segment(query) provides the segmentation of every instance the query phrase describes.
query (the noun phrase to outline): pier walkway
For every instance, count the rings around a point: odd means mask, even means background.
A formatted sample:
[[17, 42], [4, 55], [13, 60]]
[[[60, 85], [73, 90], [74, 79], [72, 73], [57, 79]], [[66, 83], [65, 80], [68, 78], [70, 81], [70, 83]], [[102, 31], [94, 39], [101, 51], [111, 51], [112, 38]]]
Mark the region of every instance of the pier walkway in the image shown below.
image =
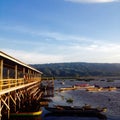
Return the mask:
[[34, 68], [12, 57], [1, 51], [0, 52], [0, 120], [1, 120], [3, 114], [7, 113], [8, 117], [10, 116], [10, 112], [13, 111], [15, 112], [22, 107], [28, 100], [29, 104], [31, 103], [33, 99], [39, 99], [40, 95], [40, 85], [42, 72], [41, 72]]

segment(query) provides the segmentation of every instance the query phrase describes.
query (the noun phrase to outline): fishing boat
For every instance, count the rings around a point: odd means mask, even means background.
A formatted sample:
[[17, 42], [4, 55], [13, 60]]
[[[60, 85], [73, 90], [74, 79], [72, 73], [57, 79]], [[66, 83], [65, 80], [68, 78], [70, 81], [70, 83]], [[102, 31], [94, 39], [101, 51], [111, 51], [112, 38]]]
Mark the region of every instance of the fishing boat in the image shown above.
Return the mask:
[[118, 89], [115, 87], [109, 87], [108, 90], [110, 91], [114, 91]]
[[50, 107], [46, 107], [44, 108], [50, 112], [57, 113], [63, 113], [67, 114], [65, 113], [76, 114], [81, 114], [79, 113], [86, 114], [94, 114], [102, 112], [105, 112], [106, 110], [106, 108], [93, 108], [90, 106], [86, 105], [82, 107], [72, 106], [64, 106], [56, 105], [58, 106]]
[[95, 87], [93, 88], [87, 88], [86, 90], [90, 92], [100, 92], [113, 91], [117, 90], [117, 88], [115, 87]]
[[71, 90], [75, 90], [75, 88], [73, 87], [63, 87], [58, 90], [60, 91], [64, 91]]
[[98, 88], [99, 87], [96, 87], [92, 88], [87, 88], [86, 91], [91, 92], [99, 92], [103, 90], [103, 88], [102, 87]]
[[76, 84], [73, 86], [80, 87], [87, 87], [91, 85], [87, 84]]
[[73, 87], [77, 89], [81, 89], [88, 88], [94, 88], [95, 86], [94, 85], [84, 84], [75, 84]]

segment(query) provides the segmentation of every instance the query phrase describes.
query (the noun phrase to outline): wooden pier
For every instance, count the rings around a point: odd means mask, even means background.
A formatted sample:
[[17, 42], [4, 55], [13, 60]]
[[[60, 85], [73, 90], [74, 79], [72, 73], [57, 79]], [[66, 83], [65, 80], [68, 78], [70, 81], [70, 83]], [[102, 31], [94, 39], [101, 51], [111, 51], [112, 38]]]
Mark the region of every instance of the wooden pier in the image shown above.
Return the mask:
[[0, 120], [1, 120], [3, 114], [5, 113], [8, 115], [8, 119], [12, 110], [13, 113], [13, 111], [15, 112], [20, 109], [22, 109], [20, 108], [26, 105], [24, 104], [32, 104], [32, 103], [34, 99], [38, 100], [40, 97], [42, 93], [40, 91], [40, 85], [42, 72], [41, 72], [34, 68], [12, 57], [1, 51], [0, 52]]

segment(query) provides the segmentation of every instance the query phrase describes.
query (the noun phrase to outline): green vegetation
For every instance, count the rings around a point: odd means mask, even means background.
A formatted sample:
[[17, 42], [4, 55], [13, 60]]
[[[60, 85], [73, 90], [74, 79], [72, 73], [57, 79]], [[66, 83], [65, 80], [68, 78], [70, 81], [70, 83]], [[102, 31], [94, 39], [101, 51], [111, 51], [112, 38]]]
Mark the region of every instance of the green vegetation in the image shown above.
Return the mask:
[[108, 80], [106, 81], [108, 82], [113, 82], [115, 81], [110, 79]]
[[69, 103], [73, 103], [73, 99], [71, 98], [65, 100], [67, 101], [65, 102]]
[[60, 77], [74, 77], [79, 79], [79, 77], [84, 76], [111, 76], [109, 77], [114, 76], [120, 76], [120, 64], [116, 64], [100, 63], [86, 63], [80, 62], [77, 62], [73, 63], [59, 63], [43, 64], [38, 64], [30, 65], [41, 71], [44, 73], [43, 76], [47, 76]]

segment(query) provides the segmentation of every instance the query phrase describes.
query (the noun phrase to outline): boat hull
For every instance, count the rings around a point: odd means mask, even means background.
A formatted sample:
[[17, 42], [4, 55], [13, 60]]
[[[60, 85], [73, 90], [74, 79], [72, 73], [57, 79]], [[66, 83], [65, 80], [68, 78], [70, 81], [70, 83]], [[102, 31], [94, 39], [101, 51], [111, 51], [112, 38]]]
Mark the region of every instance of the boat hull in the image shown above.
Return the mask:
[[104, 112], [105, 110], [105, 108], [100, 108], [102, 109], [98, 108], [100, 109], [96, 108], [87, 107], [85, 106], [81, 107], [77, 107], [65, 106], [58, 106], [54, 107], [46, 107], [44, 108], [50, 112], [59, 113], [78, 113], [76, 114], [80, 113], [84, 114], [82, 113], [91, 113], [89, 114], [94, 113], [92, 114], [97, 113]]
[[42, 114], [42, 110], [35, 112], [24, 112], [12, 113], [9, 115], [14, 116], [37, 116]]

